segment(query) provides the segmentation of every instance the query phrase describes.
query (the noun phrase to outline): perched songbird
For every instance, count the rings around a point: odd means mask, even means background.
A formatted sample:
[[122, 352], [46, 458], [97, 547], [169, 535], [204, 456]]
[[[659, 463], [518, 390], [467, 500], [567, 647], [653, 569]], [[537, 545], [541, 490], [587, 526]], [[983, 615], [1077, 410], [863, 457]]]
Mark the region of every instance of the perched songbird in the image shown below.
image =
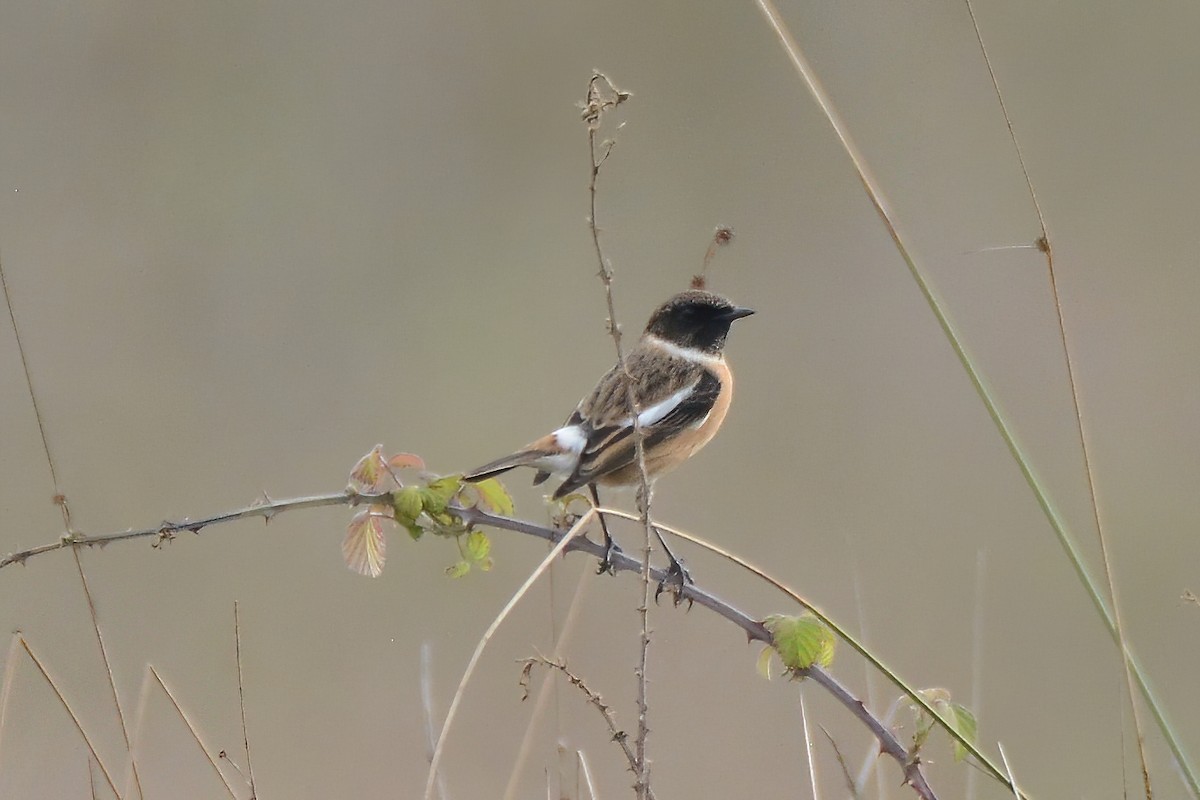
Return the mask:
[[[632, 385], [642, 436], [647, 477], [651, 481], [678, 466], [710, 441], [722, 424], [731, 401], [734, 380], [722, 353], [732, 321], [755, 313], [708, 291], [691, 290], [673, 296], [654, 311], [639, 342], [624, 356], [629, 376], [617, 365], [607, 372], [561, 427], [513, 453], [464, 474], [466, 481], [478, 481], [523, 465], [538, 469], [534, 484], [540, 484], [553, 474], [565, 478], [552, 496], [557, 500], [587, 484], [594, 500], [599, 505], [597, 486], [636, 486], [639, 482], [633, 417], [628, 408], [628, 383]], [[687, 575], [664, 543], [673, 573], [682, 579]], [[610, 556], [615, 546], [604, 525], [605, 544]]]

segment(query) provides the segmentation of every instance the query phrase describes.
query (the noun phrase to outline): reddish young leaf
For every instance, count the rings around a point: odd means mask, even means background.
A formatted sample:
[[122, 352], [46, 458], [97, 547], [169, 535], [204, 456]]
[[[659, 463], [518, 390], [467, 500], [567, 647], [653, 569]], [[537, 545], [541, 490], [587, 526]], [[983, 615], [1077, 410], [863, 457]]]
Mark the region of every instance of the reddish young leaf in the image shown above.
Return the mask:
[[371, 493], [379, 492], [384, 490], [384, 484], [391, 479], [382, 451], [382, 444], [378, 444], [358, 461], [350, 473], [350, 485], [360, 492]]
[[418, 455], [407, 453], [398, 453], [387, 460], [387, 464], [394, 469], [413, 468], [421, 470], [426, 470], [425, 462]]
[[354, 515], [348, 527], [342, 546], [344, 558], [348, 567], [355, 572], [372, 577], [378, 577], [382, 572], [386, 556], [386, 541], [383, 530], [383, 520], [387, 518], [371, 511], [363, 510]]

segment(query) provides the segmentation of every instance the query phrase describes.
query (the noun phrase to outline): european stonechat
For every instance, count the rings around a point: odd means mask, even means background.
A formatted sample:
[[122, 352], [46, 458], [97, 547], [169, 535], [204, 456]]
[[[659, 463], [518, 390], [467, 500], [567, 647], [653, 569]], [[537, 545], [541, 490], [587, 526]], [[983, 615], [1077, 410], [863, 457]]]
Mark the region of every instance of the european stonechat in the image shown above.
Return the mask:
[[[673, 296], [654, 311], [639, 341], [624, 357], [629, 376], [618, 365], [609, 370], [570, 415], [563, 426], [515, 452], [464, 474], [465, 481], [478, 481], [523, 465], [538, 469], [533, 484], [540, 484], [553, 475], [565, 478], [552, 495], [557, 500], [587, 484], [594, 502], [599, 505], [597, 485], [627, 487], [639, 484], [633, 416], [628, 409], [627, 385], [631, 383], [642, 434], [647, 478], [652, 481], [681, 464], [711, 440], [723, 422], [731, 402], [734, 379], [722, 352], [732, 322], [755, 312], [734, 305], [721, 296], [702, 290], [691, 290]], [[671, 562], [671, 574], [686, 580], [682, 566], [662, 541]], [[607, 551], [612, 554], [616, 547], [601, 516]]]

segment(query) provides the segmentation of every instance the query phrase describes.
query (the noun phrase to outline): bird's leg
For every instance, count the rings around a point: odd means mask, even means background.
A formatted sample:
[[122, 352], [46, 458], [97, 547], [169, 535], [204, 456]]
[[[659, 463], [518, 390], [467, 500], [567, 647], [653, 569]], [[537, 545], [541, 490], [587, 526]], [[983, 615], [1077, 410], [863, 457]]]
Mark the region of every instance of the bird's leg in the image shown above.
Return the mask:
[[[691, 585], [693, 581], [682, 560], [676, 557], [666, 542], [662, 532], [658, 527], [652, 525], [656, 537], [669, 560], [669, 565], [664, 579], [659, 582], [655, 594], [656, 603], [664, 590], [666, 590], [669, 586], [676, 606], [682, 601], [683, 597], [681, 590], [685, 585]], [[648, 508], [650, 501], [648, 497], [642, 498], [639, 490], [639, 499], [643, 502], [642, 508]], [[653, 485], [646, 487], [649, 492], [653, 491]]]
[[[621, 552], [621, 548], [616, 543], [609, 533], [604, 514], [598, 514], [604, 536], [605, 554], [598, 567], [597, 574], [615, 574], [615, 569], [612, 563], [614, 555]], [[595, 508], [600, 508], [600, 503], [597, 488], [595, 484], [589, 484], [589, 488]]]
[[[660, 529], [654, 525], [654, 531], [660, 543], [669, 560], [669, 566], [664, 580], [659, 583], [655, 593], [656, 602], [663, 591], [669, 586], [674, 599], [674, 603], [677, 607], [684, 598], [681, 591], [684, 586], [690, 585], [694, 582], [689, 572], [681, 559], [677, 558], [668, 546]], [[692, 602], [689, 598], [689, 607]]]

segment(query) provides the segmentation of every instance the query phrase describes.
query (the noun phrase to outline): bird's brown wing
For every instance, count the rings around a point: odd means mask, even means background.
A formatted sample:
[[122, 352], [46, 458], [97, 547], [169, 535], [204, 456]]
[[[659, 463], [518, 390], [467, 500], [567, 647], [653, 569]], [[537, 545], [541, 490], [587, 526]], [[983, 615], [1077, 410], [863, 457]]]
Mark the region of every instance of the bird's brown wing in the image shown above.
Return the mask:
[[[644, 447], [648, 450], [702, 421], [712, 409], [721, 391], [721, 382], [715, 374], [701, 365], [681, 359], [673, 359], [669, 370], [662, 369], [662, 359], [659, 355], [652, 374], [638, 373], [648, 367], [645, 362], [631, 358], [628, 362], [633, 377], [644, 438]], [[637, 458], [632, 417], [626, 409], [626, 387], [628, 378], [615, 367], [568, 420], [568, 424], [580, 425], [586, 433], [587, 442], [575, 470], [555, 492], [556, 499], [631, 464]], [[595, 413], [597, 418], [589, 418], [589, 412]]]

